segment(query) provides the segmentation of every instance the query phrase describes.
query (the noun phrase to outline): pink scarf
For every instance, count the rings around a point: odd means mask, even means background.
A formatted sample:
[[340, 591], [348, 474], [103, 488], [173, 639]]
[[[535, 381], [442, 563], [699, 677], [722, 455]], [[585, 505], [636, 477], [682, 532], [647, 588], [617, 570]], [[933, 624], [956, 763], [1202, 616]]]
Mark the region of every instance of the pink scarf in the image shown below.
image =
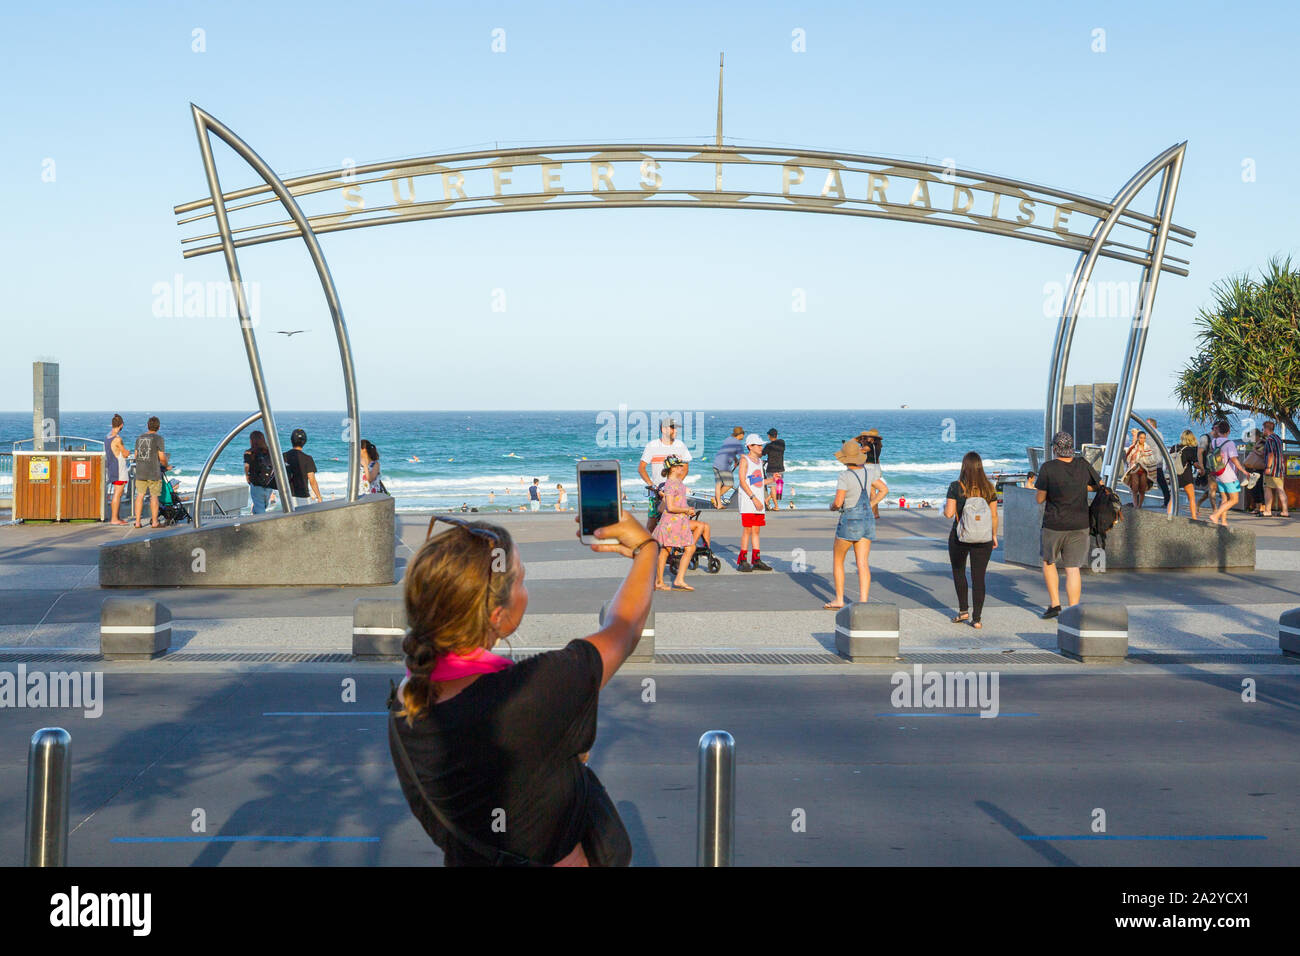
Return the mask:
[[483, 648], [478, 648], [466, 654], [448, 653], [440, 656], [428, 678], [433, 682], [446, 682], [478, 674], [493, 673], [511, 667], [514, 662], [509, 659], [492, 653]]

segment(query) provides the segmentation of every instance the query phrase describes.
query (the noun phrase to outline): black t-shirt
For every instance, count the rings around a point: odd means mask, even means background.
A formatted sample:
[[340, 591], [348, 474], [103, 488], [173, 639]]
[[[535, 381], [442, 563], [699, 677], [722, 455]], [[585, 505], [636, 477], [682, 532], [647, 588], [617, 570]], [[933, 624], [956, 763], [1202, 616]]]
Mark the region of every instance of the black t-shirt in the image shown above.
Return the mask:
[[1096, 485], [1100, 483], [1100, 479], [1092, 465], [1084, 458], [1076, 457], [1067, 462], [1054, 458], [1041, 466], [1035, 484], [1037, 491], [1047, 491], [1042, 527], [1048, 530], [1066, 531], [1085, 530], [1089, 529], [1089, 484]]
[[1175, 464], [1179, 466], [1179, 472], [1177, 482], [1180, 487], [1194, 483], [1194, 470], [1193, 465], [1198, 459], [1198, 448], [1194, 446], [1181, 446], [1174, 455]]
[[785, 441], [779, 438], [769, 441], [764, 447], [761, 453], [767, 457], [766, 471], [768, 475], [784, 472]]
[[[565, 857], [582, 838], [586, 822], [588, 790], [586, 773], [578, 755], [591, 749], [596, 736], [598, 696], [604, 667], [599, 652], [590, 641], [577, 638], [562, 649], [528, 658], [502, 671], [483, 675], [455, 696], [431, 707], [410, 726], [399, 716], [396, 727], [427, 794], [456, 826], [481, 842], [550, 865]], [[455, 842], [431, 812], [394, 753], [400, 786], [415, 816], [445, 854], [447, 865], [488, 866], [491, 862]], [[403, 707], [399, 696], [393, 709]]]
[[316, 472], [316, 466], [313, 458], [300, 449], [296, 448], [284, 453], [284, 458], [286, 463], [292, 496], [298, 498], [310, 498], [311, 494], [307, 476]]

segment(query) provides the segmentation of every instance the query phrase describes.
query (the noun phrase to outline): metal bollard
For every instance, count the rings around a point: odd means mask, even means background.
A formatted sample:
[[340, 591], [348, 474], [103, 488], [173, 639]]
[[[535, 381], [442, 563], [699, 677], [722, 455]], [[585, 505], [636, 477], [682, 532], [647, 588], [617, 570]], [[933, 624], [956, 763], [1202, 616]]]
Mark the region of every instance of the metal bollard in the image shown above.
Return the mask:
[[726, 731], [708, 731], [699, 740], [697, 867], [728, 867], [733, 865], [735, 791], [734, 738]]
[[36, 732], [30, 741], [27, 786], [25, 867], [61, 867], [67, 865], [67, 854], [71, 766], [70, 755], [70, 734], [61, 728], [45, 728]]

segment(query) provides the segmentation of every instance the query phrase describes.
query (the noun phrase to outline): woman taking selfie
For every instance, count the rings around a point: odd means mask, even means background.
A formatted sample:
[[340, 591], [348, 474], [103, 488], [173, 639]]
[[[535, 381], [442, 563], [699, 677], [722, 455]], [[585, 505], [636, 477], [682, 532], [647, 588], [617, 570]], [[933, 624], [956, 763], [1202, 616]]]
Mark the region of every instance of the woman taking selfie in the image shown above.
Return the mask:
[[389, 744], [402, 790], [414, 815], [442, 851], [447, 866], [537, 865], [594, 866], [628, 865], [631, 843], [611, 800], [585, 759], [596, 737], [598, 693], [636, 647], [650, 608], [659, 546], [637, 520], [625, 511], [619, 522], [595, 533], [608, 541], [591, 548], [633, 558], [626, 579], [615, 594], [602, 629], [563, 648], [514, 663], [491, 649], [518, 628], [528, 604], [524, 565], [507, 530], [485, 522], [435, 517], [429, 526], [442, 521], [452, 526], [427, 540], [406, 569], [404, 591], [408, 628], [403, 647], [409, 675], [390, 698]]

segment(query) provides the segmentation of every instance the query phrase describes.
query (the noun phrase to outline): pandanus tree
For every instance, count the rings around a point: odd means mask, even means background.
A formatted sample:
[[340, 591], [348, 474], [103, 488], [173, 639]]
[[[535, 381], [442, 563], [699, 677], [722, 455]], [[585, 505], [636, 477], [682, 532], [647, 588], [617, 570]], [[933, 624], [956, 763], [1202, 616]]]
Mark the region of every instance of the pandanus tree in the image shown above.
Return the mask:
[[1214, 286], [1214, 305], [1200, 311], [1196, 319], [1199, 349], [1178, 376], [1175, 392], [1177, 400], [1198, 421], [1226, 416], [1229, 409], [1270, 418], [1285, 426], [1292, 441], [1299, 440], [1300, 380], [1300, 270], [1292, 268], [1291, 260], [1274, 258], [1255, 280], [1247, 274], [1228, 277]]

